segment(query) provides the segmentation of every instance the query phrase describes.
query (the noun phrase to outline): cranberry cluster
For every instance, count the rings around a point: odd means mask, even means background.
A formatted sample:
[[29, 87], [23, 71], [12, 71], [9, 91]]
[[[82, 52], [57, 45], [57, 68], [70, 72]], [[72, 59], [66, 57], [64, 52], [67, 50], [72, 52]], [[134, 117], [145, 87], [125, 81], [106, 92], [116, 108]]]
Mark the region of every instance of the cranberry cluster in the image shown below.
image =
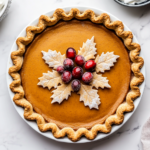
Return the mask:
[[[91, 72], [95, 70], [96, 64], [94, 60], [88, 60], [86, 63], [84, 57], [80, 55], [76, 55], [76, 53], [75, 49], [70, 47], [69, 49], [68, 47], [66, 54], [67, 58], [64, 60], [63, 65], [64, 66], [58, 66], [57, 69], [58, 73], [62, 74], [61, 77], [64, 83], [69, 83], [72, 79], [72, 78], [74, 79], [71, 84], [73, 90], [76, 92], [80, 90], [81, 84], [79, 80], [80, 79], [82, 79], [83, 82], [87, 84], [91, 82], [93, 78], [93, 76]], [[83, 69], [80, 67], [83, 67], [84, 65], [84, 68], [87, 72], [84, 73]], [[75, 68], [74, 64], [74, 60], [77, 66]]]

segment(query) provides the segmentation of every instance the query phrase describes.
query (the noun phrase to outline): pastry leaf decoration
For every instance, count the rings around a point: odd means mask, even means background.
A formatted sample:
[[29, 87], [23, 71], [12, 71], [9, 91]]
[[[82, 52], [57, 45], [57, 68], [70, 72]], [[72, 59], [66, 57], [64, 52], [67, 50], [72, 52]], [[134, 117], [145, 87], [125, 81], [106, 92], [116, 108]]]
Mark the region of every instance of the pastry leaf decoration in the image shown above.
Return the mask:
[[70, 84], [63, 84], [57, 87], [57, 89], [52, 91], [53, 95], [50, 97], [53, 98], [52, 102], [50, 103], [53, 103], [58, 102], [59, 104], [64, 100], [66, 99], [66, 101], [71, 94], [71, 91], [73, 91], [71, 86], [71, 82]]
[[93, 74], [93, 79], [91, 83], [92, 87], [95, 87], [96, 89], [100, 88], [104, 89], [106, 87], [107, 88], [111, 88], [111, 87], [108, 83], [107, 77], [102, 77], [102, 75], [101, 74], [97, 74], [95, 71]]
[[99, 72], [104, 72], [106, 70], [110, 70], [110, 67], [114, 66], [114, 63], [118, 60], [116, 59], [120, 57], [118, 55], [114, 55], [114, 52], [107, 52], [106, 54], [102, 53], [100, 57], [98, 54], [95, 60], [95, 61], [97, 65], [96, 66], [96, 70], [97, 74]]
[[83, 101], [85, 106], [89, 106], [91, 110], [93, 108], [99, 109], [98, 108], [99, 103], [100, 105], [100, 99], [98, 93], [97, 95], [98, 90], [92, 89], [92, 86], [88, 85], [85, 85], [81, 84], [81, 88], [79, 92], [77, 93], [80, 94], [80, 101]]
[[62, 81], [61, 76], [57, 71], [53, 70], [52, 72], [48, 71], [48, 73], [43, 73], [43, 76], [39, 78], [40, 82], [37, 84], [43, 86], [45, 88], [46, 87], [50, 90], [52, 87], [57, 88], [58, 84], [62, 84]]
[[[90, 59], [94, 59], [96, 63], [96, 70], [93, 74], [93, 78], [90, 84], [89, 85], [83, 84], [81, 84], [81, 87], [77, 94], [80, 94], [80, 101], [83, 101], [85, 106], [89, 106], [90, 109], [94, 108], [99, 110], [100, 98], [98, 94], [98, 89], [100, 88], [104, 89], [105, 88], [111, 88], [111, 86], [109, 85], [107, 77], [104, 77], [100, 74], [97, 73], [101, 72], [105, 72], [106, 70], [110, 70], [119, 57], [118, 55], [114, 55], [114, 52], [107, 52], [106, 54], [102, 53], [100, 57], [98, 54], [95, 59], [95, 57], [97, 48], [95, 47], [97, 43], [94, 43], [94, 35], [91, 39], [87, 39], [87, 40], [83, 45], [78, 52], [78, 55], [82, 55], [85, 59], [86, 61]], [[50, 90], [52, 87], [57, 88], [52, 91], [53, 95], [51, 96], [52, 102], [50, 103], [54, 103], [56, 102], [60, 104], [61, 103], [65, 100], [67, 100], [73, 91], [71, 86], [71, 82], [68, 84], [63, 83], [61, 76], [57, 71], [53, 70], [52, 72], [48, 71], [48, 73], [43, 73], [43, 76], [39, 78], [39, 82], [38, 85], [43, 87], [43, 88], [47, 87]], [[50, 50], [47, 52], [42, 51], [43, 56], [42, 58], [46, 61], [44, 62], [50, 66], [48, 67], [54, 68], [52, 69], [57, 69], [58, 66], [63, 66], [63, 63], [66, 57], [59, 52], [58, 52]], [[92, 88], [97, 88], [95, 89]]]
[[46, 63], [50, 66], [48, 67], [53, 67], [55, 70], [58, 66], [62, 66], [63, 64], [64, 59], [66, 58], [65, 55], [63, 55], [59, 52], [54, 51], [50, 50], [47, 52], [42, 51], [43, 57], [41, 57], [45, 60], [45, 64]]
[[96, 46], [96, 43], [94, 43], [94, 35], [89, 41], [89, 39], [84, 43], [83, 44], [83, 45], [78, 52], [78, 55], [82, 55], [85, 59], [86, 61], [90, 59], [95, 59], [95, 55], [97, 54], [96, 50], [98, 49], [94, 46]]

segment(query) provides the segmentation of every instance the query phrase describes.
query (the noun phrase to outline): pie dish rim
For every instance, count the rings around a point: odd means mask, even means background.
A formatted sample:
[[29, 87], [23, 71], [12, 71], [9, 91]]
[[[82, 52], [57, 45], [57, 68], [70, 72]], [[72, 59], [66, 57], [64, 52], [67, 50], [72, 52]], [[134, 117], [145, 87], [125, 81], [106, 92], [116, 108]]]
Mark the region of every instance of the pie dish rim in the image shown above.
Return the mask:
[[[95, 9], [94, 8], [87, 8], [87, 7], [76, 7], [77, 8], [80, 9], [80, 11], [83, 11], [81, 9], [84, 8], [84, 9], [90, 9], [90, 10], [93, 10], [95, 12]], [[75, 8], [75, 7], [67, 7], [67, 8], [65, 8], [65, 9], [68, 9], [69, 10], [70, 8]], [[104, 12], [105, 13], [106, 12], [98, 9], [98, 10], [96, 9], [97, 11]], [[106, 13], [109, 14], [110, 17], [112, 17], [112, 15], [108, 13]], [[115, 17], [116, 20], [120, 20]], [[59, 141], [63, 139], [56, 139], [59, 140]], [[77, 141], [75, 139], [72, 139], [72, 140]], [[54, 11], [51, 11], [51, 12], [54, 12]], [[9, 68], [9, 65], [8, 65], [8, 68]], [[144, 74], [145, 74], [145, 71], [144, 71]], [[29, 121], [26, 121], [26, 122], [29, 122]], [[105, 134], [105, 135], [108, 135], [108, 134]], [[93, 141], [97, 140], [95, 139]], [[89, 140], [85, 142], [88, 142]], [[82, 142], [79, 142], [79, 143], [82, 143]], [[142, 93], [144, 92], [142, 91]], [[122, 124], [120, 126], [122, 126]], [[10, 78], [10, 75], [9, 78]], [[142, 84], [143, 85], [144, 83]], [[127, 28], [129, 30], [129, 29]], [[137, 40], [136, 41], [137, 42]], [[12, 98], [12, 96], [11, 97]], [[64, 8], [63, 8], [64, 9]], [[94, 9], [94, 10], [93, 9]], [[39, 17], [38, 17], [39, 18]], [[32, 23], [31, 23], [32, 24]], [[19, 37], [20, 37], [20, 36]], [[135, 37], [134, 38], [135, 38]], [[144, 70], [145, 70], [145, 69]], [[143, 73], [143, 72], [142, 72]], [[8, 81], [8, 80], [7, 80]], [[9, 85], [9, 84], [8, 84]], [[9, 90], [10, 91], [10, 90]], [[22, 116], [23, 117], [23, 116]], [[24, 119], [25, 120], [25, 119]], [[37, 129], [38, 129], [38, 128]], [[41, 133], [41, 132], [40, 132]], [[45, 133], [44, 133], [45, 134]], [[49, 134], [49, 133], [48, 133]], [[54, 138], [55, 139], [55, 138]], [[101, 138], [100, 138], [101, 139]], [[66, 141], [65, 141], [66, 142]]]

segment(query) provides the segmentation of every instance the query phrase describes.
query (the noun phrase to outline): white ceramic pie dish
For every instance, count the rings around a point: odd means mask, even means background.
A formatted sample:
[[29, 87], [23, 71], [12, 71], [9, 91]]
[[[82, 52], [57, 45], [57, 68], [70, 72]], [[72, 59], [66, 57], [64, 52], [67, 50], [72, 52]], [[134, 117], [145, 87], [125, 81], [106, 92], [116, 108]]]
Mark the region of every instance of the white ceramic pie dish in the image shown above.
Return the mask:
[[[30, 126], [36, 131], [42, 135], [49, 138], [54, 140], [56, 141], [69, 143], [75, 143], [70, 140], [66, 137], [60, 139], [56, 139], [53, 135], [51, 131], [48, 131], [43, 133], [39, 130], [36, 122], [34, 121], [29, 121], [25, 119], [24, 118], [23, 113], [24, 115], [24, 110], [23, 108], [16, 105], [13, 101], [14, 93], [10, 90], [9, 86], [13, 80], [12, 80], [11, 76], [7, 73], [7, 82], [9, 92], [11, 99], [12, 102], [15, 108], [19, 114], [28, 125]], [[145, 80], [140, 86], [141, 96], [134, 101], [135, 108], [133, 112], [127, 113], [125, 115], [123, 123], [119, 125], [113, 125], [111, 132], [107, 134], [103, 133], [98, 133], [97, 137], [93, 140], [89, 140], [84, 137], [83, 137], [77, 142], [75, 142], [76, 143], [83, 143], [90, 142], [102, 139], [109, 136], [110, 135], [119, 129], [127, 122], [134, 112], [138, 106], [140, 102], [144, 90], [145, 84]], [[77, 7], [73, 6], [75, 7], [64, 7], [63, 9], [67, 12], [69, 12], [71, 8], [78, 8], [81, 12], [86, 10], [89, 9], [93, 10], [97, 15], [100, 15], [102, 13], [106, 13], [110, 15], [112, 21], [118, 20], [120, 20], [116, 18], [116, 17], [109, 13], [102, 10], [88, 7]], [[38, 24], [38, 20], [40, 16], [38, 16], [38, 17], [25, 27], [21, 32], [16, 39], [21, 36], [23, 36], [23, 38], [26, 34], [26, 27], [29, 26], [34, 25], [34, 26]], [[13, 64], [10, 55], [9, 55], [8, 63], [7, 67], [7, 71], [8, 73], [9, 68], [14, 65]], [[12, 51], [16, 51], [17, 49], [16, 41], [14, 41], [14, 43], [11, 49], [10, 54], [11, 54]], [[52, 16], [55, 10], [55, 9], [43, 14], [48, 16]], [[143, 66], [141, 70], [145, 78], [145, 66]], [[125, 26], [124, 30], [129, 31], [131, 30], [125, 25], [123, 26]], [[139, 43], [134, 35], [133, 42]], [[142, 56], [143, 58], [142, 52], [141, 50], [140, 56]]]

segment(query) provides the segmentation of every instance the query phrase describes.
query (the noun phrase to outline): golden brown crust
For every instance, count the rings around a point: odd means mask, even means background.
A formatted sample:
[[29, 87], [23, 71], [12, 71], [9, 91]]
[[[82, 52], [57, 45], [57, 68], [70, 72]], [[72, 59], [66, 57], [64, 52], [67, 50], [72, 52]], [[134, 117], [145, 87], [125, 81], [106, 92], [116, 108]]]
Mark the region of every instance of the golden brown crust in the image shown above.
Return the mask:
[[[11, 53], [11, 56], [14, 66], [9, 68], [9, 73], [14, 81], [10, 84], [10, 88], [15, 94], [13, 99], [16, 105], [26, 108], [24, 110], [24, 117], [29, 120], [36, 120], [40, 131], [44, 132], [48, 130], [52, 130], [54, 137], [59, 138], [66, 136], [73, 141], [78, 141], [83, 134], [87, 138], [92, 140], [96, 137], [98, 132], [109, 133], [111, 130], [113, 124], [121, 124], [124, 119], [124, 112], [129, 112], [134, 109], [134, 105], [133, 100], [140, 96], [140, 90], [138, 86], [144, 81], [144, 77], [140, 70], [144, 63], [143, 58], [139, 57], [140, 49], [140, 45], [131, 41], [133, 37], [132, 32], [128, 31], [124, 31], [124, 27], [122, 21], [117, 21], [111, 22], [108, 14], [104, 13], [98, 16], [91, 10], [87, 10], [82, 13], [77, 9], [73, 8], [67, 15], [63, 9], [58, 9], [54, 12], [53, 17], [49, 17], [44, 15], [41, 16], [39, 20], [38, 26], [31, 26], [27, 27], [26, 32], [26, 37], [19, 37], [16, 42], [18, 46], [18, 50]], [[48, 26], [55, 25], [60, 19], [65, 20], [70, 20], [74, 18], [81, 20], [90, 19], [93, 23], [104, 24], [106, 28], [114, 30], [119, 37], [123, 39], [125, 45], [129, 51], [130, 58], [132, 62], [131, 68], [134, 75], [131, 81], [130, 86], [131, 90], [129, 92], [126, 97], [126, 101], [119, 106], [115, 114], [107, 118], [104, 124], [98, 124], [94, 126], [89, 130], [85, 128], [81, 128], [76, 131], [69, 127], [66, 127], [62, 129], [59, 129], [56, 124], [52, 123], [46, 123], [42, 116], [34, 112], [32, 106], [24, 97], [24, 91], [21, 85], [21, 79], [20, 75], [18, 71], [21, 69], [23, 62], [23, 55], [25, 52], [25, 46], [32, 42], [34, 38], [35, 34], [40, 33]]]

